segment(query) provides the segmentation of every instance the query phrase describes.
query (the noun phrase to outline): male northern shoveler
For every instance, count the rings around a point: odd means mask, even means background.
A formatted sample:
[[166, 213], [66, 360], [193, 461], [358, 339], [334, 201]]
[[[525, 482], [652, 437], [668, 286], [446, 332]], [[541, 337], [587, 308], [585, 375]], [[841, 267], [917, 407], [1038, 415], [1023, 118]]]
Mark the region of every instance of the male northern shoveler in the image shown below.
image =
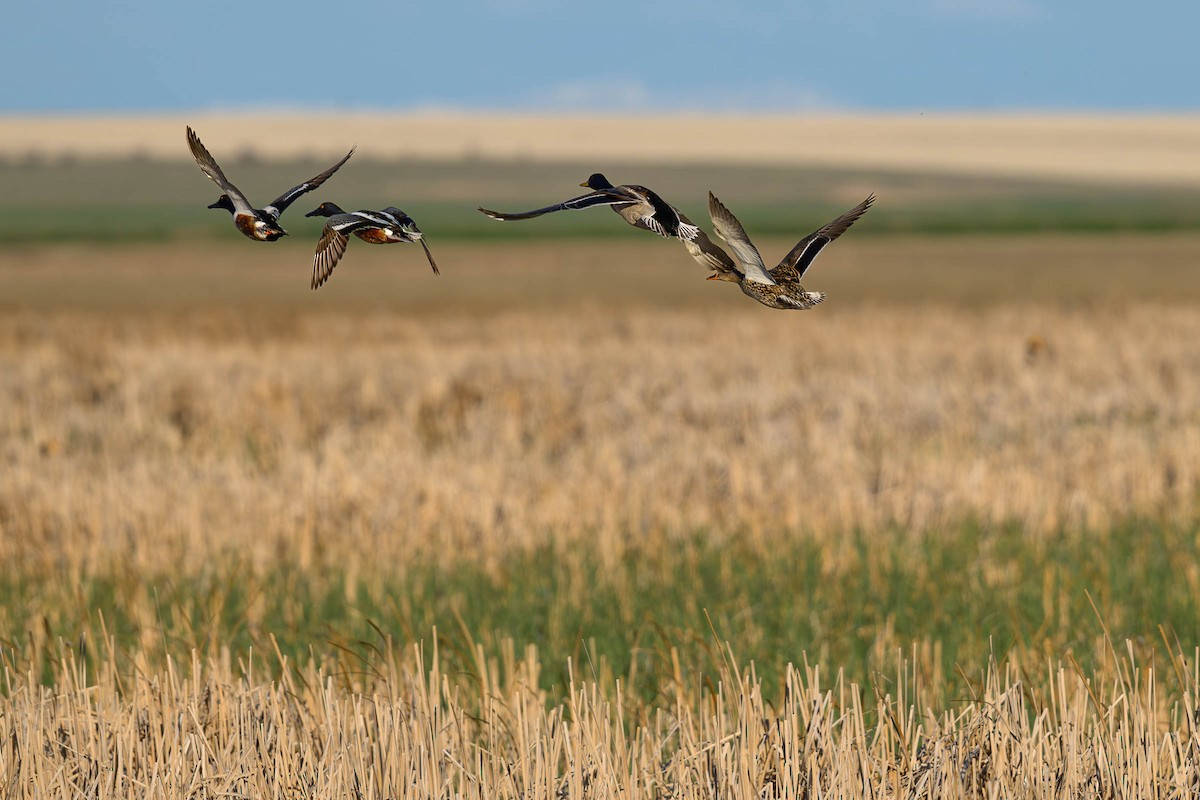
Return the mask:
[[740, 267], [732, 271], [719, 268], [707, 279], [737, 282], [745, 294], [771, 308], [801, 310], [811, 308], [825, 299], [825, 292], [806, 292], [799, 281], [823, 247], [843, 233], [869, 209], [875, 198], [874, 193], [855, 207], [801, 240], [776, 267], [768, 272], [760, 255], [735, 216], [710, 192], [709, 197], [709, 211], [717, 235], [729, 244]]
[[288, 233], [277, 223], [280, 216], [295, 199], [321, 185], [353, 155], [355, 148], [333, 166], [306, 181], [291, 188], [262, 209], [255, 209], [240, 190], [227, 179], [217, 163], [192, 129], [187, 126], [187, 141], [190, 150], [201, 170], [222, 189], [223, 194], [208, 209], [224, 209], [231, 212], [235, 226], [246, 236], [257, 241], [275, 241]]
[[632, 226], [651, 231], [665, 238], [679, 238], [685, 241], [690, 241], [696, 238], [699, 228], [691, 223], [657, 194], [644, 186], [636, 185], [615, 186], [602, 174], [596, 173], [579, 185], [593, 189], [590, 193], [553, 205], [531, 211], [518, 213], [505, 213], [479, 208], [480, 212], [491, 218], [502, 221], [524, 220], [561, 210], [578, 210], [599, 206], [609, 206]]
[[435, 274], [441, 274], [421, 232], [411, 217], [396, 207], [390, 206], [380, 211], [363, 210], [347, 213], [333, 202], [323, 202], [305, 217], [321, 216], [329, 218], [315, 249], [311, 288], [316, 289], [328, 279], [348, 246], [348, 235], [352, 234], [364, 241], [373, 244], [382, 244], [419, 241], [424, 249], [431, 268]]

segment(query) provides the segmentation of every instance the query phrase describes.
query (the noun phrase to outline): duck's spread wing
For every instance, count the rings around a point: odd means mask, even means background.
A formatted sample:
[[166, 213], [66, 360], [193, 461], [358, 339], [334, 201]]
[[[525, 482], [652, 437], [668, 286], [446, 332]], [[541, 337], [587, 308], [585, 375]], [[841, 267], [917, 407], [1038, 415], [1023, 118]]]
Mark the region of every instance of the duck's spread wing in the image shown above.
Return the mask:
[[746, 279], [754, 282], [772, 285], [776, 283], [767, 272], [760, 254], [745, 232], [743, 227], [734, 215], [710, 192], [709, 197], [709, 211], [717, 235], [729, 244], [737, 260]]
[[341, 224], [332, 220], [326, 225], [316, 247], [314, 256], [311, 288], [315, 290], [326, 282], [347, 248], [349, 240], [347, 234], [357, 227], [361, 227], [361, 223], [357, 221], [351, 221]]
[[344, 157], [331, 167], [311, 178], [289, 189], [265, 207], [263, 211], [278, 219], [281, 214], [300, 196], [319, 187], [341, 167], [345, 164], [354, 153], [357, 147], [350, 150]]
[[634, 201], [626, 194], [609, 190], [599, 190], [546, 207], [525, 212], [513, 213], [504, 213], [482, 208], [477, 209], [490, 218], [502, 221], [512, 221], [530, 219], [549, 213], [565, 210], [581, 210], [598, 206], [610, 206], [627, 204]]
[[337, 221], [336, 228], [346, 233], [350, 233], [361, 228], [394, 228], [401, 229], [405, 226], [399, 219], [389, 213], [369, 210], [360, 210], [330, 219]]
[[639, 220], [648, 229], [665, 238], [678, 237], [686, 242], [695, 239], [700, 232], [698, 227], [686, 221], [682, 214], [654, 191], [642, 186], [626, 187], [639, 196], [639, 200], [649, 207], [651, 213], [643, 215]]
[[[734, 273], [739, 271], [733, 261], [723, 249], [715, 243], [701, 230], [697, 229], [697, 234], [694, 238], [682, 240], [685, 248], [692, 257], [705, 268], [720, 273]], [[680, 218], [683, 223], [691, 225], [691, 221], [681, 213]]]
[[876, 198], [873, 193], [861, 203], [803, 239], [785, 256], [779, 265], [793, 267], [796, 271], [798, 279], [803, 276], [807, 269], [823, 248], [841, 235], [869, 209]]
[[200, 140], [197, 134], [188, 125], [187, 129], [187, 142], [190, 150], [196, 162], [202, 171], [207, 176], [229, 197], [233, 204], [236, 212], [253, 214], [254, 210], [248, 200], [242, 192], [228, 180], [214, 158]]
[[827, 295], [823, 292], [811, 292], [800, 290], [798, 285], [786, 286], [785, 291], [781, 291], [774, 297], [780, 308], [792, 308], [802, 310], [811, 308], [824, 301]]
[[419, 241], [423, 248], [427, 257], [429, 263], [435, 275], [440, 275], [440, 271], [428, 246], [423, 236]]

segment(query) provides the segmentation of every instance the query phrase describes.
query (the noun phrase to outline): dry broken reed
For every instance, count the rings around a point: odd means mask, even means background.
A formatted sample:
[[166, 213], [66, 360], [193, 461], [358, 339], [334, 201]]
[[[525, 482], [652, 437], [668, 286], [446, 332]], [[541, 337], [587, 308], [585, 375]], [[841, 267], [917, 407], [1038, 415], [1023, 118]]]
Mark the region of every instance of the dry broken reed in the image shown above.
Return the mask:
[[[429, 667], [419, 648], [378, 662], [357, 676], [338, 674], [310, 664], [273, 683], [257, 677], [263, 666], [223, 657], [123, 676], [110, 661], [90, 676], [69, 656], [60, 663], [52, 688], [11, 672], [0, 705], [0, 793], [7, 798], [264, 798], [268, 797], [435, 798], [869, 798], [1195, 798], [1200, 791], [1200, 737], [1195, 720], [1198, 659], [1175, 658], [1165, 674], [1139, 666], [1131, 653], [1088, 680], [1069, 667], [1049, 668], [1045, 697], [1027, 691], [1011, 672], [993, 664], [982, 677], [979, 695], [952, 713], [917, 707], [910, 693], [917, 676], [900, 660], [892, 680], [864, 689], [806, 666], [786, 670], [781, 703], [765, 703], [754, 671], [728, 661], [710, 689], [697, 682], [669, 684], [654, 707], [624, 696], [621, 685], [574, 681], [563, 702], [551, 702], [537, 690], [540, 665], [535, 648], [518, 655], [510, 646], [500, 662], [479, 657], [472, 675], [443, 674], [435, 651]], [[1177, 701], [1167, 702], [1158, 682], [1178, 682]], [[878, 695], [878, 711], [864, 712], [864, 691]]]
[[616, 559], [632, 540], [735, 536], [764, 545], [799, 532], [828, 542], [833, 559], [843, 531], [903, 529], [921, 535], [971, 519], [985, 525], [1015, 523], [1033, 536], [1064, 529], [1102, 528], [1136, 516], [1178, 522], [1195, 518], [1200, 486], [1200, 321], [1191, 309], [1155, 303], [1072, 308], [823, 307], [805, 316], [764, 313], [731, 295], [729, 308], [699, 312], [641, 309], [422, 316], [196, 312], [172, 316], [11, 315], [0, 322], [0, 562], [83, 572], [116, 564], [147, 574], [199, 570], [216, 554], [236, 550], [246, 562], [399, 574], [415, 559], [443, 564], [466, 558], [486, 565], [518, 549], [585, 542]]

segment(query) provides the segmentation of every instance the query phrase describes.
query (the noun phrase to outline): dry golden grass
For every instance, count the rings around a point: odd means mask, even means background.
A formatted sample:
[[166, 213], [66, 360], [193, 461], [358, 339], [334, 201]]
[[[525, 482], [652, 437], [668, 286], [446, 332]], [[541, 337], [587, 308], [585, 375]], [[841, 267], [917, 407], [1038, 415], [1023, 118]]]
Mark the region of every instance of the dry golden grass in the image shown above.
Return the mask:
[[[770, 312], [703, 275], [676, 249], [661, 243], [451, 244], [437, 251], [445, 274], [433, 278], [415, 248], [354, 249], [320, 292], [308, 292], [307, 247], [160, 247], [10, 249], [0, 262], [0, 561], [11, 574], [79, 586], [98, 576], [117, 576], [119, 602], [139, 621], [138, 640], [88, 671], [67, 656], [45, 685], [34, 669], [54, 643], [51, 622], [62, 609], [0, 607], [0, 655], [9, 681], [0, 699], [0, 795], [22, 797], [292, 796], [439, 797], [1195, 797], [1199, 751], [1195, 659], [1146, 666], [1142, 641], [1119, 659], [1107, 639], [1091, 644], [1104, 668], [1087, 678], [1054, 665], [1063, 652], [1021, 652], [949, 711], [935, 642], [917, 643], [912, 664], [864, 691], [809, 667], [789, 671], [769, 705], [751, 667], [739, 675], [730, 660], [715, 686], [686, 668], [660, 685], [653, 700], [628, 693], [635, 677], [596, 664], [562, 702], [537, 689], [545, 662], [509, 651], [500, 664], [478, 655], [470, 675], [386, 649], [359, 674], [320, 659], [283, 670], [233, 664], [244, 654], [162, 668], [169, 646], [156, 578], [208, 575], [234, 552], [240, 567], [264, 574], [284, 564], [344, 586], [348, 603], [358, 581], [401, 580], [416, 565], [498, 570], [513, 553], [551, 547], [568, 563], [579, 551], [617, 561], [699, 536], [768, 553], [801, 536], [820, 543], [821, 573], [844, 576], [862, 562], [844, 535], [854, 529], [915, 543], [966, 521], [1016, 525], [1033, 541], [1144, 516], [1171, 523], [1195, 520], [1200, 496], [1197, 237], [975, 239], [839, 241], [813, 272], [812, 285], [831, 292], [826, 304], [802, 315]], [[1048, 617], [1078, 588], [1018, 574], [987, 543], [972, 557], [979, 582], [996, 590], [1021, 580], [1043, 580]], [[228, 581], [253, 583], [246, 574], [216, 577], [203, 609], [218, 608]], [[1172, 574], [1200, 595], [1200, 568], [1181, 562]], [[885, 620], [875, 639], [888, 660], [896, 642]], [[249, 598], [246, 626], [262, 625], [262, 598]], [[112, 651], [104, 636], [87, 636], [87, 649]]]
[[[187, 158], [183, 142], [184, 126], [191, 123], [218, 154], [254, 153], [266, 159], [340, 153], [352, 142], [374, 158], [573, 160], [817, 165], [863, 169], [948, 172], [989, 175], [1195, 186], [1200, 180], [1196, 143], [1200, 138], [1200, 116], [1039, 115], [754, 115], [596, 116], [421, 113], [398, 115], [339, 112], [324, 114], [191, 114], [186, 116], [54, 117], [0, 117], [0, 155]], [[629, 152], [628, 130], [638, 130], [637, 152]], [[263, 140], [271, 143], [270, 152], [262, 151]]]
[[510, 649], [502, 662], [479, 659], [473, 675], [448, 675], [426, 668], [420, 653], [376, 665], [359, 677], [333, 674], [311, 665], [273, 685], [254, 678], [253, 664], [232, 668], [229, 657], [120, 679], [111, 667], [89, 677], [66, 658], [51, 689], [10, 673], [0, 708], [0, 789], [7, 798], [223, 797], [488, 798], [779, 798], [857, 797], [926, 799], [957, 798], [1194, 798], [1200, 790], [1200, 737], [1192, 718], [1198, 674], [1180, 667], [1172, 678], [1185, 683], [1182, 704], [1164, 702], [1156, 672], [1125, 659], [1089, 684], [1069, 669], [1049, 669], [1051, 692], [1038, 703], [1011, 674], [991, 667], [979, 695], [956, 713], [939, 714], [913, 705], [914, 680], [901, 661], [891, 688], [878, 688], [880, 714], [865, 715], [863, 689], [806, 667], [787, 670], [784, 699], [777, 707], [764, 702], [754, 671], [727, 665], [713, 690], [672, 684], [654, 709], [623, 695], [619, 685], [574, 684], [563, 703], [552, 703], [535, 688], [540, 664], [533, 648], [519, 656]]
[[[769, 313], [727, 287], [711, 283], [675, 249], [577, 242], [564, 248], [446, 247], [444, 279], [431, 277], [415, 251], [374, 261], [363, 247], [319, 294], [305, 289], [307, 266], [243, 260], [251, 245], [190, 255], [171, 250], [101, 249], [86, 270], [56, 250], [36, 251], [5, 278], [30, 308], [0, 319], [0, 404], [5, 479], [0, 484], [0, 526], [0, 558], [109, 562], [133, 551], [147, 569], [201, 562], [183, 555], [234, 548], [265, 564], [284, 552], [356, 569], [422, 559], [489, 559], [548, 542], [595, 541], [615, 557], [645, 530], [774, 538], [796, 530], [835, 538], [845, 530], [932, 529], [961, 522], [1018, 523], [1032, 533], [1106, 525], [1135, 516], [1191, 520], [1200, 494], [1200, 371], [1193, 369], [1200, 324], [1192, 307], [1152, 297], [1194, 291], [1164, 264], [1123, 290], [1122, 240], [1047, 240], [985, 256], [994, 244], [951, 240], [915, 248], [892, 242], [845, 245], [811, 281], [832, 298], [810, 314]], [[1093, 285], [1047, 291], [1043, 302], [1018, 278], [1024, 271], [1048, 285], [1058, 279], [1015, 255], [1023, 247], [1060, 254], [1063, 271], [1092, 269]], [[878, 274], [905, 303], [861, 302]], [[1196, 248], [1195, 238], [1142, 241], [1153, 248]], [[634, 251], [674, 263], [605, 262]], [[940, 290], [938, 280], [953, 281], [973, 258], [974, 277]], [[1108, 254], [1104, 269], [1094, 265], [1093, 247]], [[170, 294], [177, 309], [149, 309]]]
[[932, 529], [966, 519], [1020, 523], [1033, 532], [1109, 524], [1132, 515], [1190, 519], [1200, 486], [1200, 380], [1191, 365], [1200, 324], [1192, 310], [1152, 305], [1053, 315], [1043, 309], [830, 311], [798, 321], [748, 308], [698, 315], [688, 312], [506, 314], [410, 320], [389, 315], [240, 318], [217, 313], [133, 321], [17, 316], [0, 322], [5, 480], [0, 486], [0, 520], [23, 535], [3, 537], [0, 558], [122, 559], [130, 548], [164, 568], [188, 553], [233, 547], [269, 562], [277, 552], [305, 553], [322, 538], [321, 557], [339, 565], [455, 556], [487, 559], [515, 547], [599, 537], [612, 554], [642, 530], [735, 531], [766, 536], [800, 529], [831, 536], [854, 527]]

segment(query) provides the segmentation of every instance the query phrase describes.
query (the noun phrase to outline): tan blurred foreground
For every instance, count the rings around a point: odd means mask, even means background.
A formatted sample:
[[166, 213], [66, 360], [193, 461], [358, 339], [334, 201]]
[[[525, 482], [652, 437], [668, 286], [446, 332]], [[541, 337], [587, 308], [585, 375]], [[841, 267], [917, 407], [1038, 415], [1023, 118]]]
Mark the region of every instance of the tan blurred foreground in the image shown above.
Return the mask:
[[[577, 116], [428, 113], [388, 114], [355, 112], [210, 114], [123, 116], [0, 117], [0, 157], [142, 157], [187, 159], [183, 127], [191, 123], [216, 154], [254, 156], [267, 159], [341, 155], [351, 143], [372, 158], [498, 159], [502, 160], [679, 163], [779, 164], [891, 171], [908, 171], [1185, 186], [1200, 185], [1200, 116], [1045, 115], [831, 115], [809, 116], [621, 115]], [[629, 148], [630, 132], [636, 132], [637, 148]]]

